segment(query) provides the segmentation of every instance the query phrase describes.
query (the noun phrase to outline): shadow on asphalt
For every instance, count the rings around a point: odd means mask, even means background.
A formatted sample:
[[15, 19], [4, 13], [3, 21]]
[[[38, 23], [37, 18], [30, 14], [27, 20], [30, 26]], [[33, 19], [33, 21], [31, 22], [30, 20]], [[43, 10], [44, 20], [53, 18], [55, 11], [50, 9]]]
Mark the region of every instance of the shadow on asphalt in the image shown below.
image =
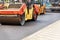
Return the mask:
[[35, 23], [40, 23], [40, 21], [38, 20], [36, 21], [26, 21], [24, 25], [22, 26], [19, 24], [18, 23], [16, 24], [12, 23], [14, 24], [6, 23], [0, 24], [2, 25], [13, 26], [18, 26], [22, 27], [27, 26], [25, 27], [29, 26], [33, 26], [37, 24]]

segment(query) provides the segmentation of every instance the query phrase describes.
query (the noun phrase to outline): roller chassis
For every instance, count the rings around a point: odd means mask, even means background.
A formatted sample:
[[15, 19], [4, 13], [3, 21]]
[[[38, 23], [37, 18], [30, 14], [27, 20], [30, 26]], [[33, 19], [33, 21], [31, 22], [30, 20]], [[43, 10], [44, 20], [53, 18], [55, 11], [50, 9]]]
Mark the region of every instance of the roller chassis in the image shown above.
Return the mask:
[[[4, 9], [0, 10], [0, 22], [1, 24], [6, 23], [14, 24], [15, 23], [19, 23], [21, 26], [25, 24], [25, 21], [29, 20], [33, 20], [36, 21], [37, 19], [38, 14], [37, 16], [38, 12], [35, 10], [34, 9], [33, 5], [31, 9], [29, 9], [30, 12], [28, 14], [27, 9], [27, 8], [26, 4], [22, 4], [21, 7], [15, 10], [16, 9]], [[35, 7], [35, 9], [36, 9], [36, 8]], [[34, 14], [35, 14], [35, 15], [34, 16]]]

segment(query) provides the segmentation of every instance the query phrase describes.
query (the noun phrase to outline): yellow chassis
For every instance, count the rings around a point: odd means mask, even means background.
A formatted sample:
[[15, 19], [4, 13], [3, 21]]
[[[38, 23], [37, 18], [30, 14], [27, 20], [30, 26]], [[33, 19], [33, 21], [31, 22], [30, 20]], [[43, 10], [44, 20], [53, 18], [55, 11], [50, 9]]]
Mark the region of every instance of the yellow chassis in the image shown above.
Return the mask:
[[33, 6], [30, 10], [29, 8], [29, 12], [28, 14], [27, 9], [26, 7], [25, 14], [25, 20], [31, 20], [32, 19], [33, 11]]

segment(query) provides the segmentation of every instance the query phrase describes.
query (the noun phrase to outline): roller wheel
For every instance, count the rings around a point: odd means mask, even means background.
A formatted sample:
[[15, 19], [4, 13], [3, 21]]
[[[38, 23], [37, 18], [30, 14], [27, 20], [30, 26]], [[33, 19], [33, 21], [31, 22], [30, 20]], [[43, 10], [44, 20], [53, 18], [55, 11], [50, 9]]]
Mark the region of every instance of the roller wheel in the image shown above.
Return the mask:
[[36, 21], [37, 19], [37, 14], [33, 14], [32, 21]]
[[40, 15], [44, 15], [45, 14], [45, 10], [44, 8], [43, 13], [40, 13]]
[[22, 27], [25, 23], [25, 14], [24, 14], [19, 18], [22, 20], [19, 20], [19, 23]]

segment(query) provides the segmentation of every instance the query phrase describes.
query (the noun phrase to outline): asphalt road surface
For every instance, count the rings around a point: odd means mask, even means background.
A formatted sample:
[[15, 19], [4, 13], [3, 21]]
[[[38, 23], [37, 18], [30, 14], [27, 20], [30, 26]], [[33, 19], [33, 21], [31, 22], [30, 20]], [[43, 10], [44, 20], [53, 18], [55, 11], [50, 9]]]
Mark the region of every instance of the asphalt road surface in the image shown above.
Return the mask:
[[58, 20], [60, 20], [60, 13], [46, 13], [45, 15], [41, 15], [39, 16], [37, 21], [35, 22], [29, 21], [31, 22], [26, 22], [24, 26], [16, 25], [0, 25], [0, 40], [19, 40], [23, 39], [23, 38], [28, 36], [38, 31], [39, 30], [43, 29], [44, 28], [50, 24]]

